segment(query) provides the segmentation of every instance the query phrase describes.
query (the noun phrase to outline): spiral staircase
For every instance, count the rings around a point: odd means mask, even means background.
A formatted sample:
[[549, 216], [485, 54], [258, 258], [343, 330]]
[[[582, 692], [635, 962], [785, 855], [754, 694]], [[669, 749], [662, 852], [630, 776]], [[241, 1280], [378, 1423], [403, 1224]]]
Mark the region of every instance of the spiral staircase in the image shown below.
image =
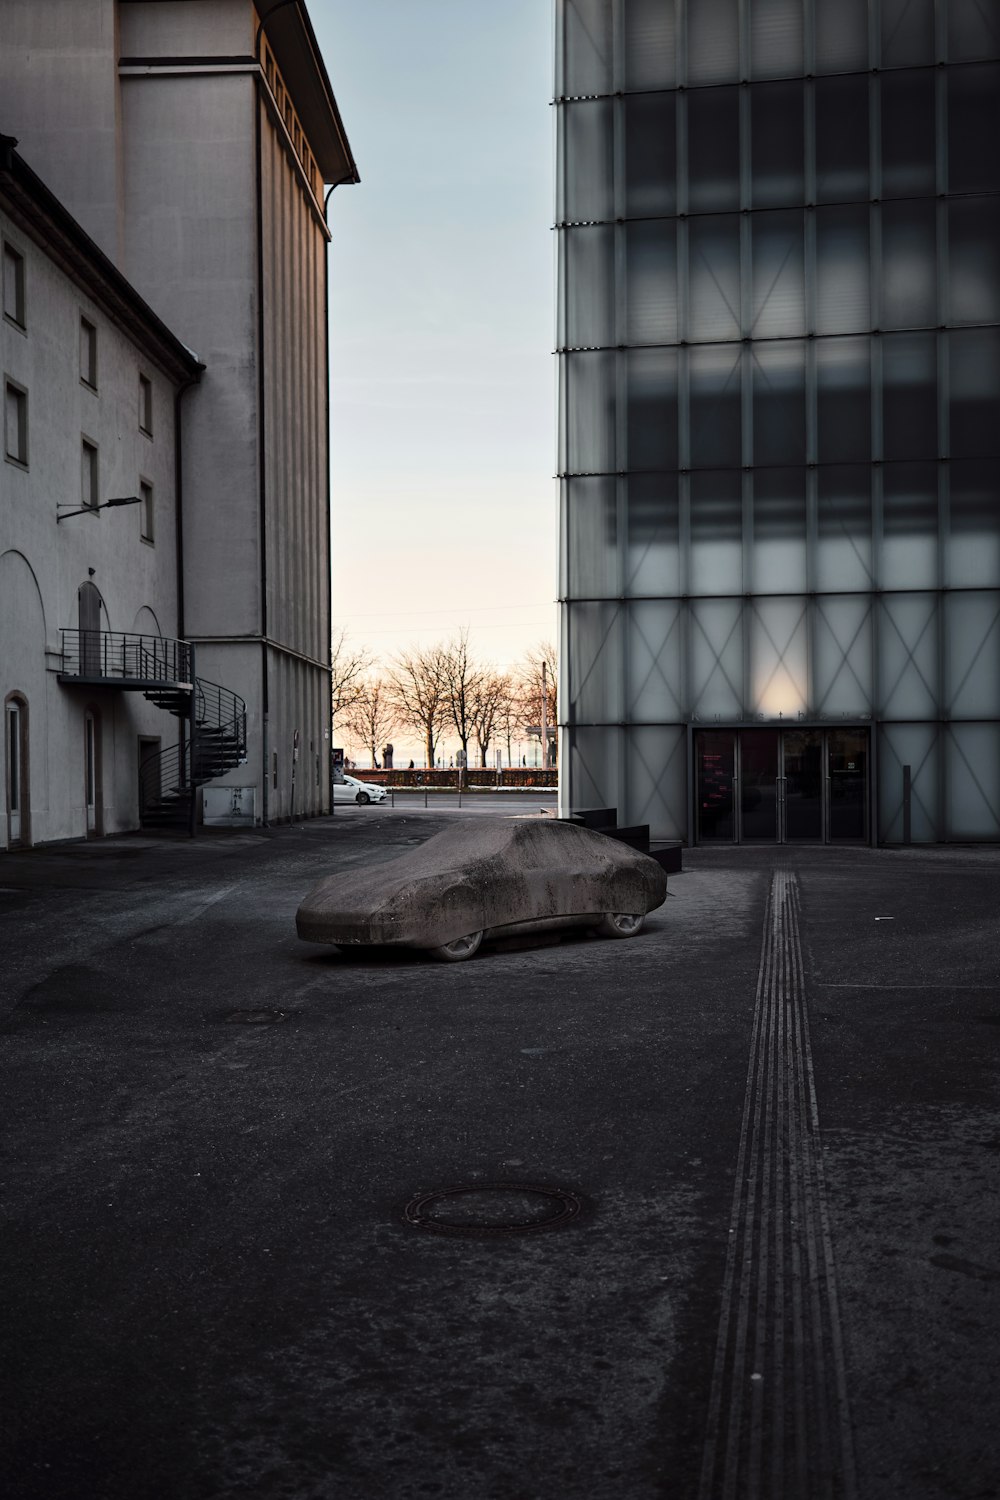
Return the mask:
[[163, 637], [91, 630], [63, 630], [60, 683], [109, 687], [138, 692], [178, 720], [177, 743], [145, 759], [139, 773], [139, 822], [144, 829], [180, 829], [193, 833], [196, 827], [197, 789], [247, 761], [245, 701], [231, 690], [194, 675], [194, 648], [190, 643]]

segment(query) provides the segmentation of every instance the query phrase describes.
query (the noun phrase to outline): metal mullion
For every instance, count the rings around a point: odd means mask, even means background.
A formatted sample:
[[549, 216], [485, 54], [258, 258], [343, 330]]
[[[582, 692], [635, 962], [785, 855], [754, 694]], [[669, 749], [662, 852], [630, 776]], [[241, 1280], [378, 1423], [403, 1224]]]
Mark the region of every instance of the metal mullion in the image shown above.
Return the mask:
[[[951, 320], [948, 290], [949, 253], [948, 234], [948, 197], [938, 196], [936, 208], [936, 294], [939, 331], [936, 336], [938, 457], [947, 459], [950, 455], [950, 335], [941, 328]], [[936, 188], [940, 196], [949, 192], [948, 167], [947, 66], [935, 70], [935, 166]], [[938, 490], [938, 514], [937, 581], [939, 590], [945, 585], [950, 568], [950, 462], [937, 464]], [[946, 838], [950, 825], [949, 782], [947, 771], [948, 737], [940, 722], [936, 730], [937, 745], [937, 839]], [[946, 707], [947, 625], [944, 593], [939, 592], [935, 601], [938, 681], [937, 712], [940, 719], [950, 712], [950, 704]], [[939, 13], [937, 38], [939, 45], [944, 21]]]

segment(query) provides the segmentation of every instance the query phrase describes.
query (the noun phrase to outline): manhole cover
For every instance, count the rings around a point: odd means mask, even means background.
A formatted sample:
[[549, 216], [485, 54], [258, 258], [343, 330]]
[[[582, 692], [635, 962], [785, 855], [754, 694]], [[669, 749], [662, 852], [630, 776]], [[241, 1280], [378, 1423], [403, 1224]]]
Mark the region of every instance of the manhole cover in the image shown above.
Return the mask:
[[411, 1199], [404, 1209], [404, 1221], [411, 1226], [433, 1233], [461, 1236], [498, 1236], [529, 1233], [561, 1227], [578, 1216], [583, 1202], [577, 1195], [558, 1188], [517, 1182], [489, 1182], [443, 1189], [423, 1194]]
[[276, 1024], [287, 1019], [288, 1013], [280, 1010], [264, 1009], [257, 1010], [237, 1010], [225, 1015], [226, 1022], [251, 1025], [263, 1025]]

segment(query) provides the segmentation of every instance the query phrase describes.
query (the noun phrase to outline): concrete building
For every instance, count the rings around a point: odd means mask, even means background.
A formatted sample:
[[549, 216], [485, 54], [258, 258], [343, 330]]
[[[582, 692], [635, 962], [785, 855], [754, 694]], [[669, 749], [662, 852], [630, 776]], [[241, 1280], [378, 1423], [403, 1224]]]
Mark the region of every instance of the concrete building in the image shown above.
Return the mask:
[[179, 395], [200, 374], [200, 366], [17, 154], [10, 139], [0, 137], [0, 239], [4, 264], [0, 360], [4, 389], [4, 460], [0, 470], [0, 692], [4, 707], [2, 847], [134, 828], [139, 804], [139, 762], [176, 739], [176, 722], [142, 694], [134, 669], [126, 692], [109, 681], [123, 678], [141, 651], [164, 666], [164, 643], [178, 635], [179, 588], [176, 469]]
[[329, 807], [330, 620], [326, 187], [359, 179], [303, 0], [47, 0], [3, 0], [0, 81], [6, 128], [18, 136], [20, 153], [178, 337], [195, 349], [206, 368], [198, 389], [182, 403], [183, 587], [176, 632], [197, 651], [198, 671], [246, 700], [247, 760], [224, 779], [250, 789], [258, 821], [297, 816]]
[[622, 822], [648, 822], [656, 835], [695, 841], [901, 842], [1000, 839], [1000, 155], [1000, 22], [994, 6], [950, 0], [557, 0], [557, 60], [562, 659], [560, 752], [564, 807], [617, 806]]

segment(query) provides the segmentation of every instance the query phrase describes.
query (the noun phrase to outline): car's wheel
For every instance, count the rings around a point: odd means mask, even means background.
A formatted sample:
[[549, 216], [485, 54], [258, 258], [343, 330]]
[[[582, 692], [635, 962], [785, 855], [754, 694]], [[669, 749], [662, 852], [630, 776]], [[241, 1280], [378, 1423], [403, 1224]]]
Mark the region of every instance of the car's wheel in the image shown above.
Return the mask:
[[596, 929], [600, 935], [615, 938], [626, 938], [636, 936], [642, 929], [645, 922], [645, 914], [613, 913], [606, 913], [602, 917]]
[[356, 802], [360, 805], [369, 804], [371, 800], [369, 794], [363, 791], [359, 791], [356, 797]]
[[483, 935], [482, 931], [477, 931], [433, 948], [429, 950], [432, 956], [439, 960], [447, 962], [458, 962], [471, 958], [478, 950], [481, 944]]

